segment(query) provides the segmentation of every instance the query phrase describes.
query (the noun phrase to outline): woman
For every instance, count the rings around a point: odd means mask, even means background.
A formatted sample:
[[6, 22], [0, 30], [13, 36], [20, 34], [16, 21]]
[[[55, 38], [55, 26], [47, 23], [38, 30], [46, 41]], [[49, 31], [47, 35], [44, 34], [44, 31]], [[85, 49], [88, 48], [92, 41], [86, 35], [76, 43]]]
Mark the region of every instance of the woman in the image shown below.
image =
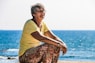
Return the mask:
[[34, 18], [30, 19], [25, 23], [21, 39], [20, 44], [19, 59], [20, 63], [57, 63], [57, 62], [59, 55], [61, 49], [65, 55], [65, 52], [66, 54], [67, 48], [64, 42], [53, 34], [48, 28], [44, 22], [42, 21], [45, 15], [45, 10], [43, 6], [44, 5], [42, 5], [38, 3], [38, 4], [33, 5], [31, 8], [31, 13], [33, 17]]

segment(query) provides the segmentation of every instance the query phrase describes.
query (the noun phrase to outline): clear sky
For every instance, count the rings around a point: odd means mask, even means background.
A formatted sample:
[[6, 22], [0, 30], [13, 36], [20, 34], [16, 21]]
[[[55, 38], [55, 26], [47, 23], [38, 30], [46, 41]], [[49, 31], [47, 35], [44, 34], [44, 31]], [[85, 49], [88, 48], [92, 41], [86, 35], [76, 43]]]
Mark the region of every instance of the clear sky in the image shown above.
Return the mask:
[[46, 22], [50, 29], [59, 30], [95, 30], [95, 0], [0, 0], [0, 29], [3, 30], [10, 29], [14, 30], [12, 29], [17, 30], [22, 30], [23, 28], [24, 23], [27, 21], [27, 20], [32, 18], [30, 13], [30, 9], [31, 5], [32, 5], [36, 3], [42, 3], [45, 7], [46, 11], [46, 15], [44, 19], [45, 23]]

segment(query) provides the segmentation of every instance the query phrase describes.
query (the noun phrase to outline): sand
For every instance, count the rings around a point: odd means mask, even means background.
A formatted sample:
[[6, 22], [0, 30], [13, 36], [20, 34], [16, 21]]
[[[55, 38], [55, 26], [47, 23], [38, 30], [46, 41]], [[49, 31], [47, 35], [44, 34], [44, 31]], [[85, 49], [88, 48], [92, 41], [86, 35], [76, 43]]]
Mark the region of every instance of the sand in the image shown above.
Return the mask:
[[[90, 62], [84, 61], [60, 61], [59, 59], [58, 63], [95, 63], [95, 62], [92, 62], [88, 61]], [[0, 60], [0, 63], [19, 63], [18, 60], [14, 60], [13, 59], [9, 60]]]
[[95, 62], [87, 61], [60, 61], [57, 63], [95, 63]]
[[[9, 59], [11, 58], [7, 59], [9, 58], [7, 57], [2, 58], [4, 57], [0, 57], [0, 63], [19, 63], [18, 58], [18, 57], [13, 58]], [[94, 61], [71, 61], [59, 60], [58, 63], [95, 63]]]

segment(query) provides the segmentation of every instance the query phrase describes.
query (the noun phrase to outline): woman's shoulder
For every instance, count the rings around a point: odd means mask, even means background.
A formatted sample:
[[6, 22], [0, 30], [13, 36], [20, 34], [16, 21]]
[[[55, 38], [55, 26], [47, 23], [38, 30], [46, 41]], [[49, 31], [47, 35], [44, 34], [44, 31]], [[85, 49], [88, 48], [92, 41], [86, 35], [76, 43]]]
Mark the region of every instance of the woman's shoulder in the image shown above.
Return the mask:
[[33, 22], [33, 20], [32, 19], [28, 19], [26, 22], [26, 23], [29, 22]]
[[42, 24], [46, 24], [43, 20], [42, 23]]
[[35, 24], [32, 22], [34, 21], [30, 19], [26, 21], [25, 24], [30, 24], [28, 23]]

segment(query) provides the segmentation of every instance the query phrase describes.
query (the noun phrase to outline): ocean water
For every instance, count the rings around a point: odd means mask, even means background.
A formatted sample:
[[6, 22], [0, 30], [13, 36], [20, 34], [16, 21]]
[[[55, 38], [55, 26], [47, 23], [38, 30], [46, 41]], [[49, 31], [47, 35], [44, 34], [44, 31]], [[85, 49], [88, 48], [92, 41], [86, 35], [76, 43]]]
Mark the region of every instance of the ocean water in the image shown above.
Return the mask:
[[[56, 35], [62, 39], [67, 45], [68, 49], [67, 53], [64, 55], [62, 55], [61, 51], [60, 54], [59, 60], [70, 60], [74, 61], [72, 60], [76, 61], [74, 60], [79, 61], [95, 61], [95, 30], [52, 30], [54, 33]], [[19, 42], [21, 37], [22, 31], [20, 30], [0, 30], [0, 56], [12, 57], [17, 56], [18, 56], [19, 46]]]

